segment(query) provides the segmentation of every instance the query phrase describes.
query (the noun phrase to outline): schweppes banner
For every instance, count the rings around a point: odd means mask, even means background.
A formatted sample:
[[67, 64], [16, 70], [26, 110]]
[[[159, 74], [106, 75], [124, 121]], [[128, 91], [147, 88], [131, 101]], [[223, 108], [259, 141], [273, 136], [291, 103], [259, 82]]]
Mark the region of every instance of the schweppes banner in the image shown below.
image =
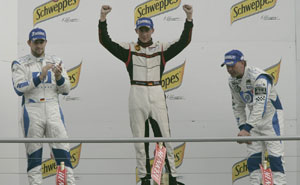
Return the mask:
[[[174, 152], [175, 166], [176, 168], [180, 167], [183, 162], [184, 154], [186, 143], [184, 143], [174, 148]], [[140, 180], [138, 176], [137, 167], [136, 169], [136, 182], [137, 184]], [[151, 158], [150, 161], [150, 169], [152, 169], [152, 165], [154, 161], [154, 158]]]
[[[57, 169], [56, 163], [54, 159], [50, 158], [42, 162], [42, 177], [45, 178], [55, 175], [56, 175], [56, 167]], [[73, 168], [75, 168], [77, 167], [79, 163], [81, 150], [82, 144], [80, 144], [72, 148], [71, 149], [70, 151], [71, 161]]]
[[183, 79], [185, 64], [185, 62], [179, 66], [168, 71], [163, 74], [162, 79], [162, 87], [165, 92], [167, 92], [175, 89], [180, 87], [182, 83]]
[[51, 0], [35, 8], [33, 12], [33, 24], [35, 25], [41, 22], [61, 15], [72, 11], [76, 9], [79, 5], [80, 0]]
[[77, 87], [77, 86], [79, 82], [80, 75], [82, 62], [80, 64], [68, 70], [67, 69], [67, 74], [68, 74], [71, 85], [71, 90]]
[[272, 66], [265, 69], [265, 71], [271, 75], [273, 77], [274, 81], [274, 85], [276, 85], [278, 81], [279, 77], [280, 67], [281, 61], [281, 59], [278, 63]]
[[246, 0], [241, 2], [240, 2], [232, 6], [230, 11], [231, 23], [231, 24], [236, 21], [243, 18], [259, 13], [267, 10], [273, 8], [276, 4], [277, 0]]
[[181, 0], [151, 0], [137, 6], [134, 11], [134, 24], [135, 24], [137, 19], [143, 17], [151, 17], [167, 12], [179, 7]]
[[[245, 160], [242, 160], [236, 163], [232, 166], [232, 184], [237, 180], [247, 176], [249, 175], [249, 172], [247, 166], [247, 159], [243, 159]], [[267, 160], [267, 167], [270, 167], [268, 156], [268, 154], [266, 151], [264, 155], [264, 160]]]
[[247, 166], [247, 159], [243, 159], [245, 160], [242, 160], [236, 163], [232, 166], [232, 184], [237, 180], [241, 178], [245, 177], [249, 175], [249, 172]]

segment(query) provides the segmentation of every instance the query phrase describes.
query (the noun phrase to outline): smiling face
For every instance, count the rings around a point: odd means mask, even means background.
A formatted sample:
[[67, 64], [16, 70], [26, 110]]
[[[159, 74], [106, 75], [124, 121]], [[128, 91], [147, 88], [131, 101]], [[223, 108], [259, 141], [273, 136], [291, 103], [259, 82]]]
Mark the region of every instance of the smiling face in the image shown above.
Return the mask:
[[152, 37], [152, 35], [154, 31], [154, 29], [149, 28], [145, 26], [143, 26], [137, 29], [136, 30], [137, 35], [138, 33], [138, 37], [141, 42], [146, 43], [150, 41]]
[[30, 40], [27, 41], [29, 42], [27, 42], [31, 49], [31, 51], [32, 55], [36, 57], [40, 57], [44, 55], [45, 51], [45, 48], [47, 41], [42, 39], [38, 39], [34, 41]]
[[231, 76], [232, 77], [238, 78], [242, 78], [244, 73], [245, 65], [246, 64], [245, 61], [238, 61], [240, 62], [236, 62], [233, 66], [227, 65], [226, 66], [228, 72]]

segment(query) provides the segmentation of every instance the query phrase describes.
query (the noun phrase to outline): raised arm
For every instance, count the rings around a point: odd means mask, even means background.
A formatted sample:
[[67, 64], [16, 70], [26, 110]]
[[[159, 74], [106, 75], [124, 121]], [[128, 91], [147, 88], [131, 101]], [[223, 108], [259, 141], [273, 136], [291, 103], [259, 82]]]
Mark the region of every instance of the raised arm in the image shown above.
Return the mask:
[[191, 5], [184, 5], [183, 8], [186, 14], [186, 21], [184, 27], [184, 29], [180, 37], [180, 39], [172, 43], [164, 45], [164, 48], [163, 55], [166, 62], [170, 60], [182, 51], [190, 42], [191, 41], [193, 24], [192, 19], [193, 9]]
[[124, 62], [127, 62], [128, 58], [129, 58], [130, 48], [125, 48], [121, 46], [117, 43], [113, 41], [112, 40], [109, 35], [107, 29], [107, 23], [106, 18], [112, 9], [109, 5], [103, 5], [101, 8], [101, 13], [99, 22], [98, 27], [99, 40], [100, 44], [104, 46], [109, 52], [119, 59]]

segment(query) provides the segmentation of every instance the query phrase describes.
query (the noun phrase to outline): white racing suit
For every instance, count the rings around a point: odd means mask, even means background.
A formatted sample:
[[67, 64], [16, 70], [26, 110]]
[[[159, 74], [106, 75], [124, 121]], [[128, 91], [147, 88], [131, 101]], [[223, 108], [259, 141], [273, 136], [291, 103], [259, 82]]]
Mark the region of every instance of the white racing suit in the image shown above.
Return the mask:
[[[47, 76], [42, 82], [39, 78], [43, 66], [44, 66], [48, 63], [52, 63], [58, 65], [62, 60], [54, 56], [45, 55], [45, 57], [37, 58], [32, 55], [27, 55], [12, 62], [12, 75], [14, 88], [17, 94], [22, 97], [22, 112], [21, 121], [25, 138], [43, 138], [44, 136], [48, 138], [68, 138], [67, 134], [62, 111], [60, 107], [58, 96], [60, 94], [68, 94], [70, 90], [70, 84], [68, 76], [65, 69], [63, 67], [62, 78], [56, 82], [54, 74], [51, 69], [47, 72]], [[42, 157], [43, 143], [26, 143], [25, 145], [27, 154], [28, 162], [27, 172], [30, 185], [42, 185], [42, 169], [41, 165], [42, 161]], [[49, 143], [58, 166], [63, 160], [67, 169], [67, 177], [68, 185], [74, 185], [75, 183], [72, 167], [70, 160], [69, 145], [68, 143]]]
[[[107, 22], [99, 22], [99, 41], [106, 49], [119, 59], [125, 63], [131, 81], [131, 85], [129, 99], [129, 104], [130, 124], [133, 136], [142, 138], [148, 136], [148, 120], [150, 120], [155, 137], [171, 137], [170, 132], [168, 116], [165, 95], [161, 85], [161, 79], [166, 62], [173, 58], [179, 53], [190, 43], [193, 24], [194, 23], [186, 21], [184, 29], [179, 40], [175, 42], [165, 43], [156, 42], [144, 47], [137, 43], [130, 43], [118, 44], [112, 41], [109, 36], [107, 30]], [[150, 167], [148, 149], [148, 143], [135, 143], [138, 174], [139, 178], [150, 178]], [[164, 143], [167, 150], [166, 164], [168, 169], [173, 177], [176, 177], [176, 172], [173, 149], [170, 143]]]
[[[245, 67], [245, 71], [243, 77], [240, 79], [229, 77], [229, 84], [232, 95], [232, 105], [234, 114], [240, 130], [244, 129], [250, 132], [251, 136], [279, 136], [283, 134], [283, 110], [278, 96], [275, 90], [272, 77], [262, 70], [254, 67]], [[248, 157], [247, 164], [250, 175], [250, 181], [252, 185], [261, 185], [261, 176], [259, 164], [261, 163], [263, 154], [265, 149], [267, 150], [271, 169], [273, 173], [274, 185], [286, 185], [286, 177], [284, 169], [284, 163], [283, 159], [284, 151], [284, 147], [282, 141], [258, 141], [247, 145]], [[245, 110], [246, 104], [249, 110], [249, 115], [247, 119]]]

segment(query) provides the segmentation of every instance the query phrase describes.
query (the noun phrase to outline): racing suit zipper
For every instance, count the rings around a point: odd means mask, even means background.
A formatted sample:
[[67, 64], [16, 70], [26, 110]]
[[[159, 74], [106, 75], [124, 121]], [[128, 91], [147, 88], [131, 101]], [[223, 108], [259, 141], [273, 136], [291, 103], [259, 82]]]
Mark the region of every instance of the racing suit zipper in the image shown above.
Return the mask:
[[[43, 79], [41, 83], [42, 83], [43, 93], [43, 98], [39, 97], [40, 98], [39, 103], [44, 103], [43, 104], [43, 106], [42, 104], [44, 110], [43, 112], [45, 116], [45, 122], [47, 119], [47, 115], [46, 100], [47, 102], [46, 98], [45, 85], [45, 79]], [[47, 63], [43, 60], [45, 59], [42, 59], [41, 69], [40, 70], [42, 74], [42, 69], [46, 64]], [[46, 78], [48, 78], [48, 74], [47, 73]], [[41, 99], [43, 99], [43, 101], [41, 102]]]

